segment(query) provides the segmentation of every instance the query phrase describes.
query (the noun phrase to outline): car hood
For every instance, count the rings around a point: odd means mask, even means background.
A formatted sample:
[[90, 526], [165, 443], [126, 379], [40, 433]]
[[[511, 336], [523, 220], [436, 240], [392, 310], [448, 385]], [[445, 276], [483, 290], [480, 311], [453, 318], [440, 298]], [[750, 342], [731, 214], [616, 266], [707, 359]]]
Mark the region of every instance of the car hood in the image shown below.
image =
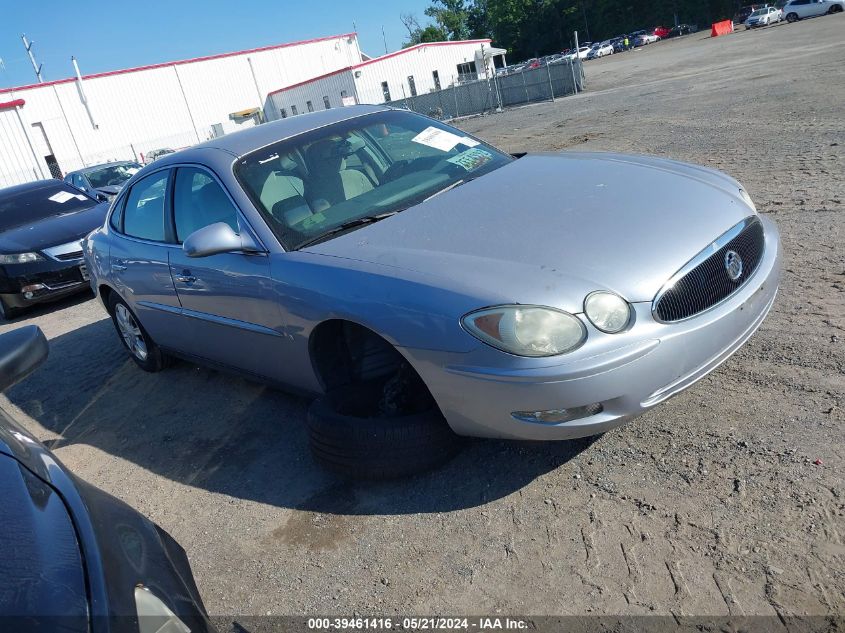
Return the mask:
[[29, 225], [22, 226], [0, 233], [0, 253], [14, 253], [36, 251], [49, 247], [81, 239], [97, 228], [103, 225], [108, 208], [108, 203], [101, 203], [92, 207], [67, 214], [48, 217]]
[[541, 303], [580, 313], [585, 294], [600, 289], [613, 290], [632, 302], [651, 301], [662, 285], [680, 268], [715, 239], [754, 211], [740, 198], [740, 183], [715, 170], [657, 158], [614, 154], [574, 153], [528, 155], [488, 174], [380, 222], [303, 250], [315, 253], [404, 269], [439, 277], [438, 283], [491, 302]]

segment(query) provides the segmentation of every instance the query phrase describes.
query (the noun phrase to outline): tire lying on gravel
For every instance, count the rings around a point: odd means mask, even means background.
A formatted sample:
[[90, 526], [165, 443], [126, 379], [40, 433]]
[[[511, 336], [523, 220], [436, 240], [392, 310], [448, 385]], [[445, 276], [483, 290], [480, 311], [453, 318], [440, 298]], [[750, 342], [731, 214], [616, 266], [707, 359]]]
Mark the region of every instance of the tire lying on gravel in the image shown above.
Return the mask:
[[340, 388], [315, 400], [308, 409], [308, 427], [311, 450], [315, 460], [327, 469], [343, 476], [360, 479], [388, 479], [408, 476], [429, 470], [444, 463], [456, 454], [462, 446], [462, 439], [452, 432], [445, 419], [434, 404], [423, 411], [397, 415], [381, 415], [376, 411], [369, 411], [383, 385], [368, 385], [359, 383]]

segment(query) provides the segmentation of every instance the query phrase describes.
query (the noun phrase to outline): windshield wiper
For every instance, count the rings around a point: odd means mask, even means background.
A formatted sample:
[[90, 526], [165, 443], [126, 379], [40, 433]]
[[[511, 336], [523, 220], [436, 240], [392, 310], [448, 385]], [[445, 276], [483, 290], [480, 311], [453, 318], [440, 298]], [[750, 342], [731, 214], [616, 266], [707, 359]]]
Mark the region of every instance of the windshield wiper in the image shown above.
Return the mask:
[[425, 198], [422, 202], [426, 202], [439, 195], [447, 192], [453, 189], [474, 179], [475, 178], [464, 178], [466, 179], [461, 179], [454, 182], [439, 190]]
[[332, 236], [364, 225], [371, 224], [392, 216], [398, 213], [398, 211], [392, 211], [390, 212], [360, 217], [346, 222], [342, 224], [303, 242], [297, 246], [297, 250], [314, 244], [324, 240]]

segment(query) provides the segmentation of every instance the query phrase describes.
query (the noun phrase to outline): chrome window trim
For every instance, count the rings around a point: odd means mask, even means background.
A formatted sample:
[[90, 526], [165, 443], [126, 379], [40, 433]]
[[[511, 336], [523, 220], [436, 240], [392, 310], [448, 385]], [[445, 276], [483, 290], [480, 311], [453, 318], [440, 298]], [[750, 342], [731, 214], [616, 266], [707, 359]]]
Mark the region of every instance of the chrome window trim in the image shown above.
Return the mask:
[[732, 297], [756, 275], [759, 266], [730, 294], [706, 309], [683, 319], [665, 321], [659, 318], [656, 312], [659, 301], [669, 290], [673, 289], [676, 283], [695, 268], [703, 263], [751, 225], [760, 222], [758, 215], [753, 215], [747, 217], [729, 229], [697, 254], [675, 273], [660, 289], [652, 300], [651, 311], [652, 317], [657, 323], [666, 324], [680, 323], [699, 316], [713, 310]]

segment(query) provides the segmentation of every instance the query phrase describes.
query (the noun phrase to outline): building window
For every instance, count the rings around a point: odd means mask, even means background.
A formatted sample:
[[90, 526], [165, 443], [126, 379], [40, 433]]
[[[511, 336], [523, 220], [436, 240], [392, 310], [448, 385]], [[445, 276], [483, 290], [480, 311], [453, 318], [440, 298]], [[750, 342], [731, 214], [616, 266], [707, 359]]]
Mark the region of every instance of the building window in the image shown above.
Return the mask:
[[309, 99], [307, 102], [306, 100], [306, 104], [308, 112], [313, 112], [314, 110], [314, 108], [312, 103]]
[[385, 81], [381, 83], [381, 87], [383, 92], [384, 100], [385, 102], [389, 102], [391, 101], [391, 97], [389, 89], [388, 83], [389, 82]]
[[408, 76], [408, 78], [407, 78], [411, 96], [413, 97], [417, 96], [417, 92], [415, 84], [415, 81], [413, 76]]
[[436, 69], [432, 73], [433, 78], [434, 82], [435, 90], [440, 90], [441, 88], [439, 73]]
[[287, 112], [285, 108], [279, 108], [279, 111], [281, 118], [287, 118]]
[[468, 81], [477, 79], [477, 75], [474, 63], [463, 63], [457, 65], [458, 77], [459, 81]]
[[325, 108], [326, 109], [330, 109], [331, 107], [329, 99], [329, 97], [324, 95], [323, 100]]
[[296, 106], [292, 104], [291, 109], [292, 115], [294, 116], [298, 115], [298, 111]]

